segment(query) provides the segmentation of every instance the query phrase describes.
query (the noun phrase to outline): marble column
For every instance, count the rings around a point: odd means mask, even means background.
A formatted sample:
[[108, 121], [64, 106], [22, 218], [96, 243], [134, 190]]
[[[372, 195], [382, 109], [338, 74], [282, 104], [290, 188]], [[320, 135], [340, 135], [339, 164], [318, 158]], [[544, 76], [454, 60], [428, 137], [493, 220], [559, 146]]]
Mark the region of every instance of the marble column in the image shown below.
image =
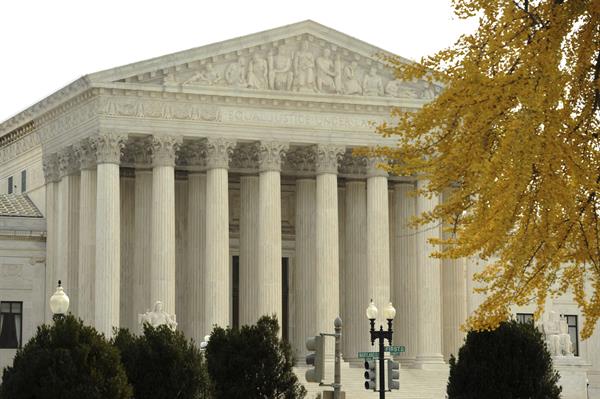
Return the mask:
[[210, 325], [205, 329], [203, 324], [204, 316], [204, 287], [206, 231], [206, 175], [198, 172], [189, 172], [188, 177], [188, 228], [187, 232], [188, 236], [187, 255], [187, 289], [188, 293], [187, 304], [188, 309], [187, 313], [191, 318], [188, 322], [189, 336], [193, 338], [196, 342], [202, 342], [205, 335], [208, 334]]
[[302, 359], [307, 353], [305, 345], [307, 337], [315, 335], [317, 331], [315, 310], [319, 306], [316, 296], [315, 275], [316, 277], [315, 250], [316, 245], [315, 236], [315, 224], [316, 210], [315, 206], [316, 194], [316, 183], [314, 179], [303, 178], [296, 180], [295, 240], [294, 286], [295, 310], [295, 326], [293, 348], [297, 357]]
[[[458, 350], [462, 345], [465, 337], [465, 333], [461, 331], [460, 326], [466, 321], [467, 315], [467, 302], [466, 261], [465, 257], [457, 259], [442, 259], [441, 264], [442, 296], [442, 310], [443, 352], [444, 358], [447, 362], [451, 354], [458, 356]], [[451, 233], [444, 231], [442, 235], [444, 239], [451, 239]], [[451, 193], [445, 192], [442, 198], [445, 201]]]
[[151, 245], [151, 305], [158, 301], [163, 302], [165, 311], [170, 314], [176, 314], [175, 304], [176, 300], [175, 284], [176, 280], [175, 257], [175, 193], [174, 172], [175, 152], [181, 141], [181, 137], [167, 136], [153, 136], [149, 143], [152, 156], [152, 200]]
[[258, 278], [258, 259], [259, 205], [259, 176], [240, 176], [240, 239], [239, 278], [240, 290], [239, 294], [240, 302], [240, 325], [251, 324], [255, 323], [258, 317], [258, 300], [259, 293], [257, 289], [260, 285]]
[[210, 138], [205, 141], [207, 175], [206, 180], [206, 228], [205, 277], [203, 282], [204, 322], [203, 328], [207, 335], [212, 329], [213, 325], [224, 327], [230, 325], [230, 275], [229, 242], [229, 211], [228, 188], [228, 170], [229, 162], [235, 142], [220, 138]]
[[135, 171], [134, 192], [135, 201], [134, 232], [135, 240], [134, 244], [133, 297], [133, 311], [135, 315], [141, 314], [152, 308], [150, 292], [151, 288], [150, 278], [151, 252], [152, 200], [152, 171], [144, 168], [150, 166], [141, 157], [147, 155], [145, 149], [140, 149], [142, 152], [137, 153], [136, 160], [137, 167]]
[[405, 346], [406, 352], [402, 353], [399, 358], [404, 365], [414, 363], [417, 346], [417, 299], [419, 288], [417, 284], [417, 263], [416, 230], [408, 225], [416, 215], [416, 198], [408, 194], [415, 190], [414, 183], [404, 182], [394, 184], [394, 194], [395, 216], [394, 259], [392, 271], [393, 299], [393, 303], [397, 310], [397, 315], [394, 321], [395, 339], [396, 344]]
[[[418, 288], [417, 303], [417, 332], [418, 336], [415, 366], [419, 368], [436, 368], [445, 366], [442, 354], [441, 307], [441, 289], [440, 260], [429, 256], [436, 248], [427, 241], [431, 238], [440, 238], [440, 228], [436, 221], [424, 226], [420, 226], [417, 236], [417, 284]], [[418, 216], [424, 212], [431, 212], [439, 202], [439, 197], [435, 196], [429, 198], [420, 195], [416, 201]], [[418, 180], [417, 189], [422, 189], [426, 187], [428, 181]]]
[[282, 271], [281, 202], [281, 190], [280, 173], [282, 161], [288, 145], [277, 142], [260, 142], [259, 147], [259, 169], [258, 230], [257, 276], [259, 284], [257, 288], [258, 293], [257, 304], [254, 315], [255, 320], [264, 315], [276, 315], [281, 324], [282, 304]]
[[188, 234], [187, 232], [189, 224], [188, 219], [188, 208], [189, 195], [187, 173], [183, 172], [178, 172], [175, 176], [175, 260], [176, 279], [175, 281], [176, 303], [178, 328], [188, 337], [190, 336], [191, 322], [198, 315], [188, 313], [189, 307], [188, 300], [191, 296], [189, 280], [190, 272], [188, 265], [187, 246]]
[[[316, 182], [316, 209], [315, 232], [316, 245], [315, 252], [316, 273], [313, 278], [316, 289], [317, 306], [315, 310], [317, 316], [315, 333], [330, 331], [335, 318], [340, 316], [339, 295], [339, 258], [338, 205], [338, 193], [337, 180], [338, 162], [345, 151], [344, 147], [332, 145], [316, 145], [315, 149], [316, 171], [317, 175]], [[330, 339], [326, 344], [326, 360], [333, 360], [333, 344]]]
[[97, 182], [96, 161], [96, 155], [90, 143], [86, 140], [78, 145], [77, 150], [81, 169], [80, 182], [79, 227], [79, 264], [78, 279], [79, 301], [79, 317], [83, 320], [85, 324], [94, 325], [94, 298], [95, 263], [96, 249], [96, 198], [97, 194], [96, 187]]
[[120, 243], [121, 249], [120, 270], [120, 325], [133, 331], [137, 330], [138, 324], [138, 314], [134, 311], [133, 306], [134, 257], [135, 227], [134, 223], [135, 195], [134, 175], [132, 169], [121, 169], [120, 180], [120, 200], [121, 208], [120, 213], [121, 219], [120, 223], [121, 227]]
[[49, 306], [49, 299], [56, 290], [57, 280], [56, 275], [58, 230], [57, 228], [58, 198], [58, 185], [59, 175], [57, 154], [53, 153], [43, 157], [43, 169], [46, 185], [46, 189], [45, 198], [46, 196], [45, 212], [47, 233], [46, 250], [46, 270], [45, 268], [46, 291], [44, 295], [46, 305], [44, 313], [46, 323], [52, 322], [52, 313]]
[[[376, 166], [382, 160], [369, 158], [367, 170], [367, 269], [369, 273], [367, 286], [369, 296], [380, 310], [378, 319], [376, 321], [376, 326], [382, 325], [387, 326], [387, 322], [383, 315], [383, 309], [391, 299], [390, 290], [389, 210], [387, 173]], [[368, 302], [363, 306], [363, 310], [368, 306]]]
[[58, 208], [59, 212], [58, 227], [58, 254], [56, 270], [64, 288], [70, 298], [69, 312], [78, 315], [78, 269], [79, 257], [78, 253], [79, 247], [79, 191], [80, 177], [78, 173], [78, 160], [73, 147], [66, 147], [58, 153], [60, 179], [58, 186]]
[[91, 140], [96, 151], [97, 161], [96, 240], [95, 313], [95, 327], [108, 337], [112, 336], [112, 329], [119, 326], [120, 282], [120, 202], [119, 165], [121, 151], [125, 140], [125, 136], [113, 133], [106, 133], [98, 136], [94, 136]]
[[366, 305], [370, 298], [367, 288], [367, 284], [369, 277], [367, 266], [367, 198], [365, 181], [349, 180], [346, 184], [346, 225], [345, 243], [346, 253], [346, 261], [344, 277], [347, 294], [345, 298], [344, 338], [345, 346], [344, 359], [351, 362], [359, 362], [357, 355], [359, 351], [371, 351], [369, 338], [368, 323], [365, 314]]

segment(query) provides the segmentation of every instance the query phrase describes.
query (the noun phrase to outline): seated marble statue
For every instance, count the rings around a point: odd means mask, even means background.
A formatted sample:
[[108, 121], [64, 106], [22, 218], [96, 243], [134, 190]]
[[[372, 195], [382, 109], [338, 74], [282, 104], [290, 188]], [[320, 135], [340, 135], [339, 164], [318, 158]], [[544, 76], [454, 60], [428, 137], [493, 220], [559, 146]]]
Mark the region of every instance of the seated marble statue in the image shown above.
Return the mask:
[[546, 321], [543, 322], [542, 326], [542, 330], [544, 334], [546, 344], [551, 356], [573, 356], [572, 349], [572, 344], [570, 336], [568, 333], [568, 326], [565, 319], [560, 317], [556, 312], [551, 311]]
[[156, 301], [152, 312], [148, 311], [143, 314], [138, 314], [138, 321], [140, 325], [148, 324], [155, 328], [161, 325], [165, 325], [174, 332], [177, 326], [176, 317], [175, 315], [171, 315], [163, 310], [163, 303], [160, 301]]

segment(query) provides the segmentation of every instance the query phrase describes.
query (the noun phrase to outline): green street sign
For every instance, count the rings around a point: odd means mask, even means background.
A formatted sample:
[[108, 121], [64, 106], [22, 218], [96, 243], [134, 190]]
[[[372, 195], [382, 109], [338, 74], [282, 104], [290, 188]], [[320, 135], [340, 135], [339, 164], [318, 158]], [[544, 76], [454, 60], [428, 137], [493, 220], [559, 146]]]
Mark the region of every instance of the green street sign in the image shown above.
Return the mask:
[[378, 352], [358, 352], [358, 358], [378, 358], [379, 354]]
[[405, 352], [406, 350], [405, 346], [387, 346], [384, 348], [385, 352], [388, 352], [392, 354], [397, 354]]

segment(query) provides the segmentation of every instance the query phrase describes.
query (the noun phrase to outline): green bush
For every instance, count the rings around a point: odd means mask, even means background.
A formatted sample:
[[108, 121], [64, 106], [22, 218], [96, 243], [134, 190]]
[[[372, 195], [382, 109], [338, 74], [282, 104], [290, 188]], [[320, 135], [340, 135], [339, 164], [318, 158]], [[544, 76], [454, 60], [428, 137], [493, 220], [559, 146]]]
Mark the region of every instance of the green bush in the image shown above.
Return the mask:
[[211, 385], [202, 355], [198, 348], [191, 342], [187, 340], [181, 332], [174, 332], [165, 326], [154, 328], [145, 324], [143, 335], [139, 336], [132, 335], [127, 329], [120, 329], [115, 336], [113, 343], [121, 353], [121, 359], [130, 382], [133, 387], [135, 399], [191, 399], [210, 398]]
[[450, 360], [450, 373], [447, 388], [448, 399], [515, 399], [519, 398], [538, 399], [560, 399], [561, 388], [556, 385], [560, 375], [553, 369], [551, 357], [543, 341], [541, 333], [531, 324], [522, 324], [515, 321], [503, 322], [498, 328], [492, 331], [469, 332], [464, 345], [459, 349], [458, 361], [452, 356]]
[[53, 325], [43, 325], [38, 327], [36, 335], [17, 353], [12, 366], [4, 370], [0, 392], [0, 399], [30, 399], [34, 398], [53, 399], [131, 399], [132, 391], [119, 358], [119, 352], [99, 333], [92, 327], [84, 326], [81, 320], [69, 315], [62, 318], [57, 318]]
[[293, 361], [290, 346], [278, 338], [279, 325], [276, 318], [263, 316], [256, 325], [244, 326], [239, 330], [225, 329], [216, 326], [211, 335], [206, 351], [208, 370], [215, 387], [215, 395], [217, 399], [275, 399], [279, 398], [292, 399], [304, 398], [306, 391], [293, 372]]

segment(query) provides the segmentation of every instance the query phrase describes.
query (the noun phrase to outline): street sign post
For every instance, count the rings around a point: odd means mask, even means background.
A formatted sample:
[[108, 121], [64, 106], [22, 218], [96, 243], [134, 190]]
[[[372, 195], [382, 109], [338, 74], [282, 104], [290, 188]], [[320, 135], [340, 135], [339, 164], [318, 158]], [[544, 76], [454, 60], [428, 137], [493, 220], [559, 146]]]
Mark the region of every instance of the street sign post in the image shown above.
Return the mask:
[[384, 348], [385, 352], [389, 352], [391, 354], [399, 354], [405, 352], [406, 350], [405, 346], [387, 346]]
[[373, 358], [377, 358], [379, 354], [378, 352], [358, 352], [358, 358], [362, 358], [366, 359]]

